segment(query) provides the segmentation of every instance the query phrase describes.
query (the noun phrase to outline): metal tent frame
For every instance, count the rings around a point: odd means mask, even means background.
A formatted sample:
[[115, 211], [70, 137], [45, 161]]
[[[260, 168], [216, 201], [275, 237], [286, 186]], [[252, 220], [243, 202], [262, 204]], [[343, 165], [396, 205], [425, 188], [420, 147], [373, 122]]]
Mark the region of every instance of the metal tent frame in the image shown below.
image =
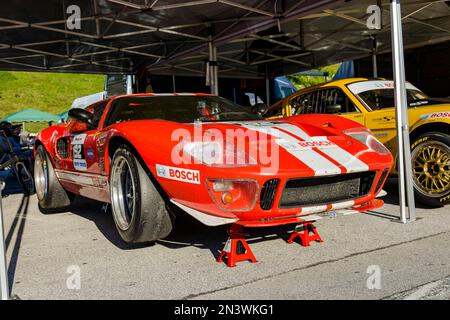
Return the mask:
[[[368, 30], [366, 26], [367, 7], [378, 2], [374, 0], [349, 1], [315, 0], [190, 0], [76, 0], [69, 2], [81, 8], [80, 29], [68, 30], [66, 23], [67, 15], [65, 0], [54, 0], [43, 6], [33, 0], [23, 0], [20, 4], [5, 4], [0, 13], [0, 69], [36, 71], [112, 73], [133, 73], [143, 65], [154, 74], [192, 75], [205, 76], [210, 44], [217, 48], [217, 66], [222, 77], [256, 78], [297, 72], [350, 59], [372, 56], [376, 63], [376, 55], [391, 51], [389, 12], [389, 0], [378, 1], [382, 9], [384, 27], [380, 30]], [[445, 0], [424, 1], [402, 0], [405, 48], [409, 48], [450, 40], [450, 7]], [[35, 18], [30, 18], [30, 12], [35, 12]]]

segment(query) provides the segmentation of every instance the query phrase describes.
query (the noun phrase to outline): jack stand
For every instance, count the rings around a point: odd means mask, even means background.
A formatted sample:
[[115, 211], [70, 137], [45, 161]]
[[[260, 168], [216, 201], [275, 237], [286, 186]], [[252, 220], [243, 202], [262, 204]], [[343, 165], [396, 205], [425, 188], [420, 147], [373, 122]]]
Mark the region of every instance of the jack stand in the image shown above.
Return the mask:
[[226, 243], [224, 248], [221, 252], [218, 258], [217, 262], [223, 262], [223, 259], [226, 255], [227, 259], [227, 267], [235, 267], [237, 262], [244, 261], [248, 260], [253, 263], [257, 262], [257, 261], [244, 237], [249, 235], [242, 233], [243, 227], [234, 223], [228, 231], [229, 237]]
[[[298, 236], [301, 240], [301, 245], [304, 246], [310, 246], [310, 242], [314, 241], [322, 243], [323, 241], [318, 233], [316, 228], [313, 224], [312, 222], [303, 222], [303, 223], [296, 226], [294, 231], [290, 237], [288, 241], [289, 244], [292, 244], [294, 239]], [[313, 235], [309, 235], [312, 231]]]

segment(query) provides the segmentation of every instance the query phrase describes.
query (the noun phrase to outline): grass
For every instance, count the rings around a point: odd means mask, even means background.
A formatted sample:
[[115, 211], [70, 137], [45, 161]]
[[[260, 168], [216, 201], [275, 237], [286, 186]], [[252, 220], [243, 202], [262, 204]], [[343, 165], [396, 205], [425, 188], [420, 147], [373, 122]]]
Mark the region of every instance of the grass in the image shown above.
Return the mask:
[[[69, 109], [74, 99], [91, 94], [103, 91], [105, 75], [80, 74], [48, 73], [0, 71], [0, 119], [9, 114], [25, 109], [30, 108], [37, 109], [57, 115]], [[48, 125], [44, 123], [26, 123], [26, 130], [32, 132], [36, 132]]]

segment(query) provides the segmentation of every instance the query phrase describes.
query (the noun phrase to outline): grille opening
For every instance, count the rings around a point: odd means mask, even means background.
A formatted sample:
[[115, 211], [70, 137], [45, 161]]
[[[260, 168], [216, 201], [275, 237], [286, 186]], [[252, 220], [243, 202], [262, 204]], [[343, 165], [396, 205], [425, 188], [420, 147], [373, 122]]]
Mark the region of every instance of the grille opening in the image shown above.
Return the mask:
[[276, 193], [279, 183], [279, 179], [272, 179], [265, 182], [262, 188], [260, 198], [260, 205], [261, 209], [265, 210], [269, 210], [272, 208], [275, 198]]
[[389, 169], [385, 168], [382, 173], [375, 189], [375, 194], [378, 194], [381, 190], [382, 187], [386, 179], [388, 174], [389, 174]]
[[306, 178], [294, 179], [288, 180], [284, 188], [280, 202], [280, 208], [286, 208], [316, 205], [323, 205], [331, 203], [359, 198], [368, 195], [373, 185], [376, 174], [375, 172], [364, 172], [360, 173], [355, 173], [322, 177]]
[[62, 138], [57, 141], [57, 152], [60, 157], [60, 158], [64, 159], [68, 158], [69, 154], [69, 143], [67, 139]]

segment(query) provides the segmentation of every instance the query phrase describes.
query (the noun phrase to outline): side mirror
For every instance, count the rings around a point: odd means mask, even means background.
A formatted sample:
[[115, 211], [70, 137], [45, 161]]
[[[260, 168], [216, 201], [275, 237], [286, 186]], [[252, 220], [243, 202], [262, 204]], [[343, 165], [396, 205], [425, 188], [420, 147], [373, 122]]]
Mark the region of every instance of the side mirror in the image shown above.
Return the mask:
[[83, 123], [88, 125], [88, 127], [92, 128], [96, 127], [94, 125], [93, 117], [92, 113], [89, 112], [84, 109], [78, 108], [72, 108], [74, 109], [70, 109], [68, 113], [68, 117], [72, 117], [75, 121]]
[[335, 105], [330, 105], [326, 107], [326, 113], [329, 114], [336, 114], [341, 112], [342, 108], [343, 107], [339, 104], [333, 104]]

